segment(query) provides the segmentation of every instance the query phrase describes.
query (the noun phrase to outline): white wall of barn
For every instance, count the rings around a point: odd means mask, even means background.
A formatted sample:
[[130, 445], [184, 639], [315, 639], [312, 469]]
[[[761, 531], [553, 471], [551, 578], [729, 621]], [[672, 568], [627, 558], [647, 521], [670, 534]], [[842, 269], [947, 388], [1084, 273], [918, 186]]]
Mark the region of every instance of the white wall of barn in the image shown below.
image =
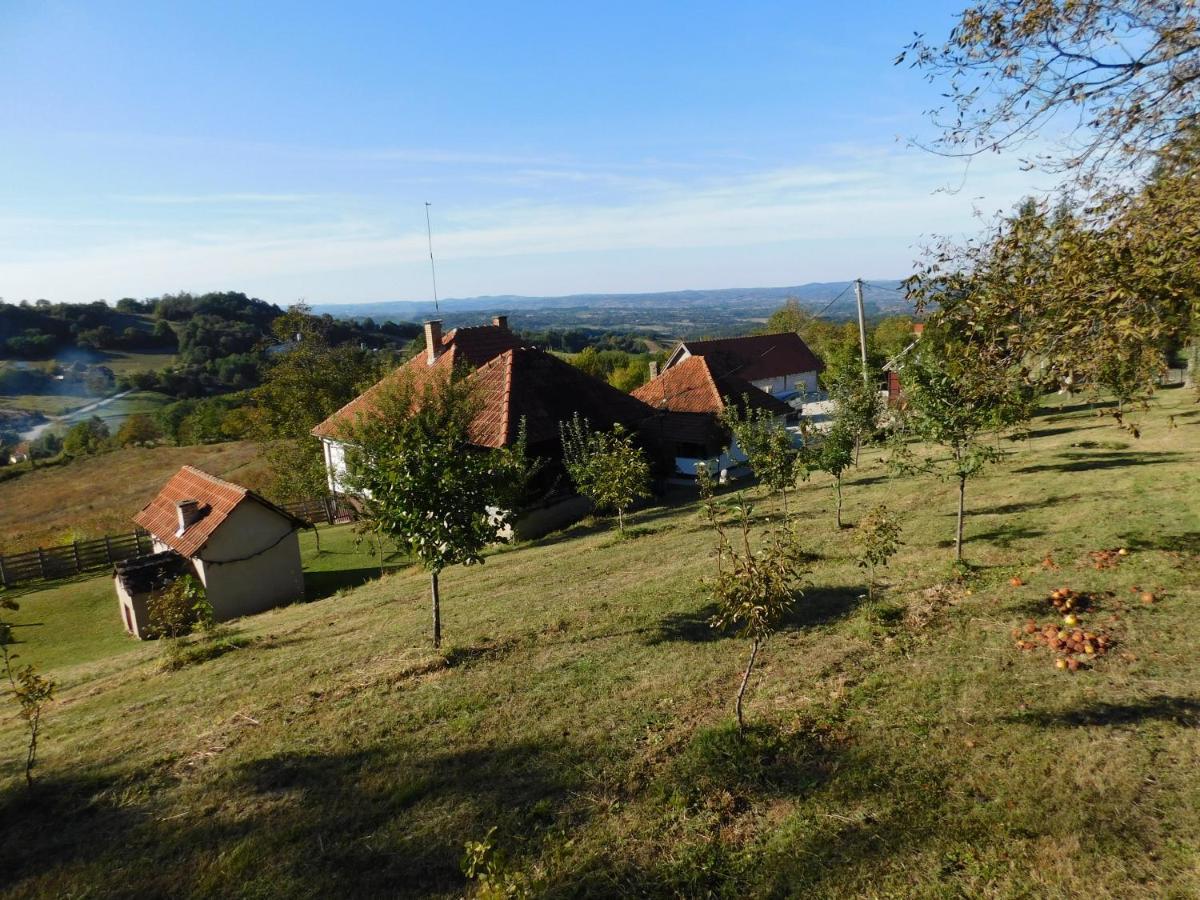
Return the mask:
[[297, 530], [293, 522], [257, 502], [244, 502], [235, 509], [211, 538], [196, 561], [199, 576], [204, 583], [216, 620], [222, 620], [255, 613], [302, 598], [304, 594], [304, 583]]

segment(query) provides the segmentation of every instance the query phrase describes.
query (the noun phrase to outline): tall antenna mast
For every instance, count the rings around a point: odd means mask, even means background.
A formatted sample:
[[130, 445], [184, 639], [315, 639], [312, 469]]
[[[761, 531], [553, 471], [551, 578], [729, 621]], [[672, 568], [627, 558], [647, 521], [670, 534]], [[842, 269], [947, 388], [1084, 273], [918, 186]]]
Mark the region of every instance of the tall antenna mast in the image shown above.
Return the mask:
[[433, 295], [435, 303], [435, 311], [440, 313], [436, 277], [436, 271], [432, 246], [432, 236], [430, 220], [430, 209], [431, 203], [427, 201], [425, 204], [425, 208], [427, 223], [427, 234], [429, 249], [433, 290]]

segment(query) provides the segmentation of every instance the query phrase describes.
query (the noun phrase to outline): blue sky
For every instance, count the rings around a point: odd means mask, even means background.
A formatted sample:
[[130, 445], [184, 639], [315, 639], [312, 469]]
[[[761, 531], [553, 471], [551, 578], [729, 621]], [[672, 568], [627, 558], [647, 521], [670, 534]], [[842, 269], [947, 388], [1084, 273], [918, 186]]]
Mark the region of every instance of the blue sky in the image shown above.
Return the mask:
[[986, 157], [966, 166], [909, 147], [904, 139], [928, 133], [921, 111], [937, 102], [938, 89], [891, 60], [914, 31], [946, 34], [960, 3], [531, 3], [75, 2], [0, 0], [0, 297], [88, 300], [186, 290], [237, 289], [280, 303], [426, 299], [430, 292], [423, 203], [431, 201], [441, 295], [548, 294], [766, 285], [907, 274], [923, 239], [977, 230], [978, 215], [1009, 207], [1046, 179], [1021, 171], [1016, 158]]

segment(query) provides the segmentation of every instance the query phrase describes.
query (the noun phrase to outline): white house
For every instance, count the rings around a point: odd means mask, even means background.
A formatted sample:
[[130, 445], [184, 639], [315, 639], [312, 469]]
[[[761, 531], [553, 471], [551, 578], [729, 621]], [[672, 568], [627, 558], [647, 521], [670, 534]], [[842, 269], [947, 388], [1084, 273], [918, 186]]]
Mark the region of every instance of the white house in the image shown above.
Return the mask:
[[[156, 561], [141, 557], [142, 568], [192, 574], [203, 584], [216, 621], [220, 621], [262, 611], [303, 597], [304, 584], [297, 532], [307, 524], [248, 489], [186, 465], [167, 482], [157, 496], [133, 518], [153, 536]], [[145, 625], [145, 602], [137, 602], [137, 596], [154, 588], [155, 578], [164, 583], [164, 575], [150, 576], [135, 563], [117, 571], [116, 586], [126, 629], [139, 637]], [[170, 554], [178, 555], [181, 563], [170, 562]]]
[[673, 455], [676, 474], [693, 477], [700, 466], [706, 466], [711, 473], [738, 475], [747, 458], [718, 419], [730, 401], [741, 406], [767, 410], [782, 428], [796, 412], [781, 399], [766, 392], [741, 377], [723, 372], [711, 357], [695, 355], [678, 362], [632, 393], [656, 412], [642, 427]]
[[824, 368], [824, 364], [795, 332], [696, 341], [685, 341], [676, 346], [664, 366], [666, 372], [693, 357], [706, 357], [715, 370], [729, 376], [735, 376], [776, 397], [785, 400], [814, 398], [818, 391], [818, 375]]
[[329, 487], [334, 493], [353, 493], [346, 471], [346, 430], [361, 417], [375, 414], [380, 396], [401, 379], [411, 379], [415, 385], [432, 376], [448, 376], [451, 371], [464, 372], [478, 405], [468, 431], [471, 445], [487, 450], [510, 446], [524, 433], [528, 455], [543, 461], [530, 487], [531, 505], [522, 511], [514, 526], [518, 538], [534, 537], [564, 526], [587, 512], [589, 504], [564, 488], [568, 482], [562, 467], [561, 424], [578, 414], [598, 429], [607, 429], [618, 423], [632, 431], [652, 413], [642, 402], [541, 349], [530, 346], [508, 328], [506, 317], [497, 315], [490, 325], [462, 327], [443, 335], [438, 320], [425, 323], [426, 348], [313, 429], [312, 434], [322, 442]]

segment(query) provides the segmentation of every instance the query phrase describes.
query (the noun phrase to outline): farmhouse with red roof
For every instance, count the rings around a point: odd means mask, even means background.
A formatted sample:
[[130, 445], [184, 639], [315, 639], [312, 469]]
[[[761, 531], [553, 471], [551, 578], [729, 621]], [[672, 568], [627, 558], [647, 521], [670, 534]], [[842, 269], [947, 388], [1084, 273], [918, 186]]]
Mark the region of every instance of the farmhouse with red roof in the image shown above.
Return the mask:
[[760, 336], [680, 343], [669, 357], [665, 370], [632, 393], [657, 412], [644, 429], [651, 432], [673, 454], [677, 473], [694, 477], [697, 467], [705, 464], [711, 473], [739, 474], [747, 458], [718, 419], [729, 403], [770, 413], [784, 429], [797, 412], [784, 398], [803, 396], [816, 389], [816, 374], [823, 366], [796, 334]]
[[[458, 328], [443, 335], [439, 321], [425, 323], [426, 349], [315, 427], [311, 433], [322, 441], [330, 489], [337, 493], [350, 492], [346, 477], [346, 431], [358, 417], [371, 415], [379, 399], [390, 383], [407, 376], [418, 383], [432, 373], [447, 375], [453, 370], [465, 370], [479, 407], [469, 429], [472, 443], [483, 448], [501, 448], [517, 441], [522, 422], [526, 430], [527, 452], [550, 462], [540, 475], [548, 487], [560, 473], [555, 468], [562, 455], [560, 425], [578, 414], [597, 429], [608, 429], [618, 423], [633, 431], [652, 413], [641, 401], [589, 375], [552, 354], [526, 343], [509, 330], [506, 317], [496, 316], [491, 325]], [[518, 523], [518, 533], [525, 537], [558, 522], [557, 516], [545, 521]], [[576, 502], [575, 515], [587, 511]]]
[[817, 377], [825, 366], [797, 333], [782, 333], [707, 340], [685, 341], [676, 346], [663, 368], [669, 370], [695, 355], [707, 358], [715, 371], [724, 376], [736, 376], [768, 393], [786, 400], [798, 396], [802, 399], [818, 391]]

